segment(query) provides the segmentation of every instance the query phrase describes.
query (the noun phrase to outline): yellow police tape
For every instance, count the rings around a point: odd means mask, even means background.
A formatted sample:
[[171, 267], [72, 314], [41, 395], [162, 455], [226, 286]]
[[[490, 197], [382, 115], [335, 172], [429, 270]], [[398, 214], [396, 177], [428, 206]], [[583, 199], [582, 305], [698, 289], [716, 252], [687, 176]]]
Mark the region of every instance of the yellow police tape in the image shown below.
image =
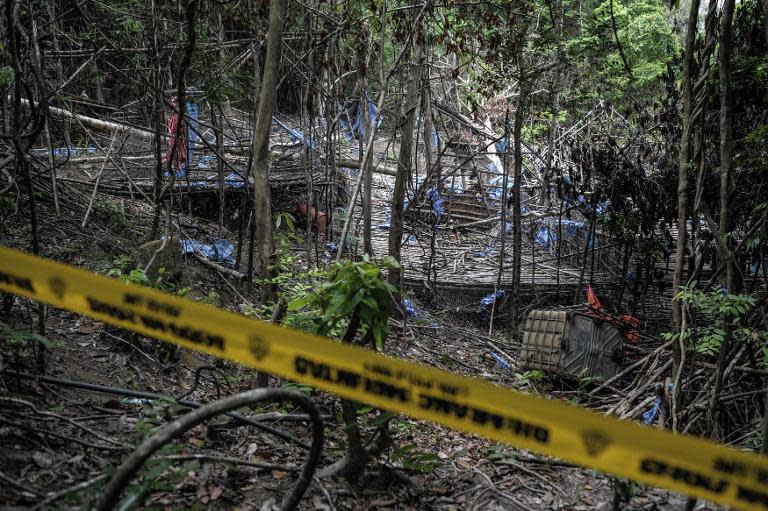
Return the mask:
[[349, 398], [467, 432], [649, 484], [745, 509], [768, 509], [768, 458], [605, 416], [563, 402], [541, 398], [336, 342], [332, 340], [280, 327], [146, 288], [130, 285], [70, 266], [0, 247], [0, 289], [166, 341], [212, 354]]

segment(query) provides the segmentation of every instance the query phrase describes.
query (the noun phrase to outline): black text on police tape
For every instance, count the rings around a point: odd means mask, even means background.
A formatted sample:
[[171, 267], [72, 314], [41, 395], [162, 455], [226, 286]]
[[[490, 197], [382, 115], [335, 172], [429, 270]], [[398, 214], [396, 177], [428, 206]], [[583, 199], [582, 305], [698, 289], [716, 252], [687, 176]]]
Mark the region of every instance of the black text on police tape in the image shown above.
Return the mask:
[[301, 356], [296, 356], [294, 364], [294, 368], [299, 375], [308, 376], [315, 379], [337, 384], [353, 389], [359, 389], [368, 394], [379, 396], [401, 403], [415, 402], [419, 408], [454, 419], [464, 420], [478, 426], [489, 426], [496, 430], [510, 431], [518, 436], [544, 444], [549, 443], [550, 433], [548, 428], [519, 419], [488, 411], [471, 405], [458, 403], [450, 399], [427, 394], [422, 392], [412, 393], [410, 389], [365, 376], [353, 371], [334, 367], [326, 363], [313, 361]]
[[150, 330], [163, 334], [169, 334], [197, 345], [201, 345], [225, 351], [224, 337], [191, 327], [179, 325], [175, 322], [135, 312], [129, 308], [125, 308], [90, 297], [85, 297], [90, 308], [94, 313], [106, 315], [117, 320], [140, 325]]

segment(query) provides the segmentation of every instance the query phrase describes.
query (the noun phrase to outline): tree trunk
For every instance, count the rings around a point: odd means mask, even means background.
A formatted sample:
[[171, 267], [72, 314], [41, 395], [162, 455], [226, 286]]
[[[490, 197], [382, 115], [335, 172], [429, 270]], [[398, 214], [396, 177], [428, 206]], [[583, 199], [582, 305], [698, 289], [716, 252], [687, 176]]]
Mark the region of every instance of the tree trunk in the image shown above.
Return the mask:
[[153, 221], [149, 240], [157, 239], [159, 228], [160, 212], [160, 196], [163, 184], [162, 173], [162, 132], [164, 105], [163, 100], [161, 70], [161, 59], [158, 36], [156, 1], [152, 0], [151, 6], [152, 14], [152, 27], [153, 35], [152, 44], [153, 48], [152, 73], [152, 82], [154, 89], [154, 101], [152, 119], [154, 132], [153, 136], [155, 159], [154, 192], [153, 191], [154, 209]]
[[[346, 399], [341, 399], [342, 413], [347, 439], [346, 455], [324, 471], [323, 475], [343, 476], [352, 481], [357, 480], [363, 474], [368, 458], [357, 421], [357, 403]], [[360, 319], [354, 313], [342, 340], [344, 343], [351, 344], [354, 340], [355, 336], [360, 325]]]
[[[391, 209], [391, 218], [388, 242], [388, 254], [399, 262], [401, 258], [401, 248], [403, 233], [404, 213], [403, 209], [406, 189], [411, 177], [413, 139], [416, 109], [418, 104], [418, 94], [424, 60], [424, 47], [426, 35], [426, 24], [421, 20], [414, 39], [414, 54], [411, 66], [411, 73], [402, 107], [400, 124], [401, 128], [400, 135], [401, 140], [398, 161], [397, 175], [395, 181]], [[388, 280], [397, 290], [394, 297], [397, 310], [401, 310], [401, 291], [403, 268], [388, 271]]]
[[506, 244], [507, 211], [508, 195], [509, 157], [509, 107], [506, 108], [504, 120], [504, 136], [507, 141], [507, 146], [502, 156], [502, 185], [501, 206], [500, 219], [501, 217], [500, 234], [500, 245], [498, 267], [498, 271], [490, 317], [488, 335], [492, 334], [493, 328], [493, 323], [497, 305], [496, 294], [501, 288], [504, 267], [504, 263]]
[[[260, 259], [261, 278], [270, 279], [269, 267], [274, 256], [274, 249], [272, 235], [272, 218], [271, 197], [269, 183], [269, 142], [272, 117], [276, 99], [276, 84], [280, 68], [283, 21], [283, 0], [270, 0], [268, 43], [257, 116], [252, 145], [253, 159], [250, 171], [254, 180], [254, 218], [256, 246]], [[266, 301], [275, 301], [275, 285], [267, 284], [262, 287], [262, 298]]]
[[[732, 192], [733, 141], [732, 126], [730, 71], [730, 57], [732, 41], [732, 23], [736, 0], [725, 0], [722, 11], [719, 52], [720, 125], [720, 222], [718, 234], [727, 246], [727, 242], [723, 237], [732, 230], [731, 208], [730, 199]], [[733, 331], [729, 317], [724, 317], [724, 328], [725, 334], [720, 348], [716, 370], [715, 384], [710, 405], [710, 425], [713, 438], [721, 437], [718, 411], [720, 394], [723, 384], [723, 373], [727, 364], [727, 356]], [[720, 280], [727, 293], [736, 293], [736, 270], [734, 261], [728, 247], [718, 244], [718, 256], [719, 264], [726, 263], [726, 273]]]
[[[364, 162], [364, 140], [361, 129], [361, 135], [359, 141], [359, 149], [360, 171], [364, 173], [362, 198], [363, 220], [363, 232], [364, 252], [373, 257], [371, 225], [372, 207], [372, 158]], [[367, 91], [367, 38], [368, 30], [367, 23], [363, 23], [357, 37], [357, 91], [359, 99], [359, 106], [365, 133], [370, 130], [371, 120], [368, 108]]]
[[514, 144], [514, 167], [513, 190], [513, 263], [513, 273], [510, 303], [510, 309], [512, 340], [517, 340], [518, 332], [518, 311], [520, 288], [521, 264], [522, 237], [521, 222], [521, 200], [522, 148], [521, 133], [526, 95], [525, 84], [522, 84], [515, 113], [513, 130]]
[[[692, 75], [693, 55], [696, 37], [698, 20], [699, 0], [692, 0], [689, 15], [683, 59], [682, 94], [682, 133], [679, 152], [677, 197], [677, 226], [678, 226], [672, 296], [672, 331], [682, 335], [681, 329], [682, 321], [682, 311], [681, 302], [673, 298], [678, 295], [683, 278], [685, 258], [685, 249], [687, 241], [687, 227], [688, 207], [687, 203], [689, 155], [691, 128], [692, 90]], [[673, 356], [672, 373], [674, 381], [678, 381], [678, 374], [682, 370], [681, 363], [683, 354], [681, 346], [682, 342], [675, 342], [673, 346]], [[675, 411], [679, 390], [676, 385], [672, 392], [672, 405], [673, 431], [677, 430], [677, 415]]]
[[[539, 204], [543, 206], [548, 202], [549, 193], [549, 189], [552, 177], [552, 168], [554, 157], [554, 146], [558, 123], [558, 115], [560, 107], [560, 93], [562, 73], [561, 67], [558, 65], [555, 70], [554, 80], [552, 86], [552, 116], [549, 123], [548, 130], [548, 144], [545, 159], [545, 167]], [[564, 16], [563, 1], [557, 0], [555, 3], [556, 12], [551, 13], [553, 27], [557, 45], [558, 59], [564, 62], [566, 58], [562, 46], [562, 37]]]

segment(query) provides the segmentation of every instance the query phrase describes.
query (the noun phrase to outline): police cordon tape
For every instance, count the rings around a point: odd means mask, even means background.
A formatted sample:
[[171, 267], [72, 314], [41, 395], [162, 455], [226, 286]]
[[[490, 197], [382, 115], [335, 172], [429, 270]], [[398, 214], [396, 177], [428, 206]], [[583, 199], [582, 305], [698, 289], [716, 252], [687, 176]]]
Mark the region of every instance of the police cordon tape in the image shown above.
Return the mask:
[[146, 288], [131, 285], [66, 265], [0, 246], [0, 290], [20, 295], [152, 337], [256, 368], [348, 398], [438, 424], [645, 483], [744, 509], [768, 509], [768, 458], [708, 442], [609, 417], [560, 401], [545, 399], [341, 343], [325, 338], [278, 326]]

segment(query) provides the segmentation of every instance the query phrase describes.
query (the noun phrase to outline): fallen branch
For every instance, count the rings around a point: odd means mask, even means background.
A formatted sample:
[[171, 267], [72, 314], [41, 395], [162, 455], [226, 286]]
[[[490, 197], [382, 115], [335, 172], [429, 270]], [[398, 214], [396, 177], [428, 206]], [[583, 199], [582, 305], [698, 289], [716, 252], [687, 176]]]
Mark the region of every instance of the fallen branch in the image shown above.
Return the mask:
[[242, 280], [246, 279], [247, 275], [232, 269], [228, 268], [218, 264], [195, 252], [191, 253], [195, 259], [202, 264], [212, 269], [237, 279]]
[[304, 409], [312, 417], [312, 441], [311, 448], [303, 469], [292, 491], [283, 501], [281, 509], [286, 510], [295, 509], [310, 483], [320, 459], [324, 437], [323, 423], [318, 410], [310, 398], [301, 393], [284, 389], [256, 389], [205, 405], [175, 420], [147, 439], [129, 456], [121, 463], [103, 492], [103, 496], [96, 508], [100, 511], [108, 511], [114, 508], [124, 487], [129, 483], [144, 463], [159, 449], [191, 429], [217, 415], [245, 406], [250, 406], [264, 401], [283, 400], [291, 401]]
[[670, 341], [665, 343], [644, 357], [635, 362], [619, 373], [607, 380], [597, 387], [588, 392], [586, 396], [592, 396], [601, 390], [619, 379], [646, 362], [650, 358], [657, 355], [672, 345], [672, 341]]
[[[375, 173], [392, 176], [397, 176], [397, 169], [392, 167], [385, 166], [381, 166], [373, 164], [372, 171]], [[360, 163], [358, 160], [346, 159], [339, 159], [335, 162], [337, 167], [345, 167], [359, 169], [360, 167]]]
[[[129, 134], [145, 140], [154, 140], [154, 132], [141, 128], [137, 128], [123, 124], [116, 123], [72, 113], [66, 110], [52, 106], [47, 107], [53, 116], [68, 119], [75, 119], [84, 125], [94, 130]], [[24, 98], [20, 98], [21, 104], [28, 108], [32, 108], [33, 104], [30, 100]]]
[[106, 479], [108, 475], [106, 474], [101, 474], [93, 478], [79, 483], [54, 493], [50, 493], [47, 497], [32, 508], [32, 511], [46, 509], [50, 504], [63, 497], [87, 488], [102, 480]]
[[253, 467], [266, 470], [278, 470], [286, 472], [298, 472], [301, 467], [294, 465], [284, 465], [245, 460], [237, 458], [225, 456], [218, 456], [207, 454], [191, 454], [187, 455], [175, 455], [161, 456], [154, 459], [158, 460], [181, 461], [199, 461], [215, 463], [227, 463]]

